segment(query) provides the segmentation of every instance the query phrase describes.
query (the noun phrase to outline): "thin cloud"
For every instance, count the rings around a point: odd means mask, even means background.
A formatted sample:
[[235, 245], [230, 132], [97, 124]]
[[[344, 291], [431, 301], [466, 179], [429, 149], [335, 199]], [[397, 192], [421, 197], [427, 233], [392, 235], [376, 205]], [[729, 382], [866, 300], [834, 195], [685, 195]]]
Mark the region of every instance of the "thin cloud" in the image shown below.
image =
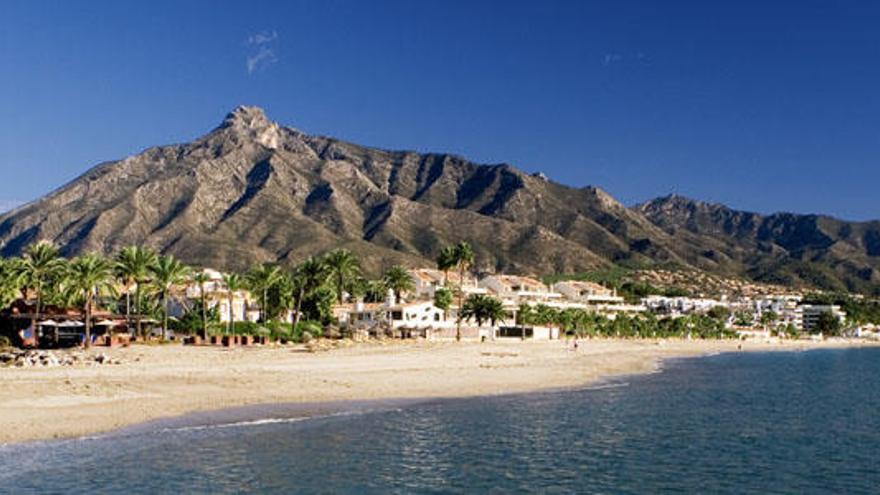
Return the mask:
[[278, 39], [278, 35], [276, 31], [264, 31], [248, 37], [247, 42], [250, 45], [256, 45], [270, 43], [275, 41]]
[[275, 51], [279, 37], [276, 31], [263, 31], [252, 35], [247, 38], [246, 43], [250, 48], [250, 52], [246, 58], [246, 67], [249, 75], [253, 74], [258, 71], [264, 70], [268, 67], [278, 62], [278, 58]]
[[605, 53], [603, 59], [603, 65], [608, 66], [612, 64], [620, 62], [623, 60], [623, 56], [618, 53]]

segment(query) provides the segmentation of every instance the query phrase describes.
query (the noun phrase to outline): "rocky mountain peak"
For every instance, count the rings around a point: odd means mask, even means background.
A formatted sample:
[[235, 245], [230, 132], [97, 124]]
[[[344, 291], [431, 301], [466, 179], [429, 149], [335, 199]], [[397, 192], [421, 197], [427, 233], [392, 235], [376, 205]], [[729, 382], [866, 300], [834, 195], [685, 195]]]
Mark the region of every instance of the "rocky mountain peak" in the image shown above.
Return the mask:
[[279, 145], [280, 139], [279, 125], [268, 119], [263, 109], [255, 106], [246, 106], [242, 105], [237, 107], [227, 115], [219, 128], [230, 130], [246, 139], [250, 139], [255, 141], [270, 149], [276, 149]]
[[246, 127], [250, 128], [265, 127], [273, 124], [267, 117], [263, 109], [259, 107], [253, 106], [240, 105], [227, 114], [224, 120], [224, 124], [235, 126]]

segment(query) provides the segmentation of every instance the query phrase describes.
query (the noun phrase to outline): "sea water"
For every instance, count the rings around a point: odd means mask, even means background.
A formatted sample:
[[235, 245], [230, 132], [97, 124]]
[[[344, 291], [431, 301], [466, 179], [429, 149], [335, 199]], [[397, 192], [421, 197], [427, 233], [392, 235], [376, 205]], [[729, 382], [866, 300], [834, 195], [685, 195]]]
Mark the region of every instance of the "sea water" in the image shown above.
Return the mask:
[[880, 349], [848, 349], [768, 353], [734, 353], [702, 358], [667, 361], [661, 373], [619, 379], [581, 390], [478, 398], [398, 403], [366, 403], [315, 408], [307, 419], [282, 407], [247, 410], [225, 417], [221, 415], [155, 423], [96, 438], [0, 446], [0, 493], [17, 493], [563, 493], [880, 493]]

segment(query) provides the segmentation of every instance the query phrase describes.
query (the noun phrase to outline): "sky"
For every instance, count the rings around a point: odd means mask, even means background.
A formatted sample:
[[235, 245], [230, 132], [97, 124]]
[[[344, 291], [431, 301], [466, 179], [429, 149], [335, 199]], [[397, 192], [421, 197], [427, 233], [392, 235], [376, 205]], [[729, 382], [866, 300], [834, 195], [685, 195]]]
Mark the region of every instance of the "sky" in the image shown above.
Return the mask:
[[123, 158], [155, 145], [188, 141], [208, 132], [239, 104], [262, 106], [272, 120], [301, 130], [384, 148], [455, 153], [481, 163], [509, 163], [575, 187], [598, 185], [628, 205], [672, 193], [760, 212], [825, 213], [852, 220], [880, 219], [880, 28], [880, 2], [832, 1], [530, 1], [423, 1], [53, 2], [5, 0], [0, 5], [0, 209], [50, 192], [98, 163]]

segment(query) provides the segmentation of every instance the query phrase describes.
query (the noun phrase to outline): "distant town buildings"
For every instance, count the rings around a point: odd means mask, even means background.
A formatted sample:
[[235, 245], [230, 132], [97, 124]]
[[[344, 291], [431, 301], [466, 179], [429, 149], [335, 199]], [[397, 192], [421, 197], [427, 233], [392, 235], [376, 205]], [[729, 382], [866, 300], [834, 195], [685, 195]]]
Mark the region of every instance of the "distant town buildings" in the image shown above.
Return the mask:
[[[847, 314], [837, 305], [803, 304], [799, 294], [765, 294], [722, 296], [717, 298], [651, 295], [643, 298], [639, 304], [628, 304], [615, 290], [594, 282], [570, 280], [561, 281], [548, 285], [533, 277], [499, 274], [492, 274], [479, 279], [468, 273], [461, 275], [453, 269], [447, 272], [431, 268], [409, 269], [414, 289], [402, 295], [402, 300], [397, 300], [390, 290], [384, 302], [366, 303], [360, 300], [334, 305], [332, 312], [339, 324], [366, 331], [375, 331], [378, 327], [433, 338], [453, 337], [457, 330], [459, 288], [462, 301], [473, 295], [491, 296], [501, 301], [506, 314], [505, 320], [478, 326], [472, 321], [461, 322], [464, 337], [501, 337], [511, 335], [551, 338], [559, 333], [559, 329], [536, 327], [525, 330], [516, 326], [517, 312], [524, 306], [537, 307], [543, 305], [557, 310], [578, 309], [613, 318], [621, 314], [653, 313], [659, 317], [676, 318], [694, 314], [712, 314], [726, 319], [725, 325], [745, 337], [767, 337], [775, 329], [794, 329], [798, 332], [813, 333], [823, 314], [829, 314], [843, 325]], [[246, 291], [227, 292], [221, 272], [204, 270], [209, 280], [204, 284], [205, 296], [209, 308], [216, 308], [221, 321], [258, 321], [259, 309], [256, 299]], [[454, 295], [452, 306], [444, 310], [435, 306], [434, 297], [440, 287], [448, 288]], [[202, 287], [191, 282], [185, 288], [185, 300], [200, 301]], [[877, 328], [854, 329], [866, 335], [877, 335]], [[181, 303], [171, 311], [182, 315], [187, 309]]]

